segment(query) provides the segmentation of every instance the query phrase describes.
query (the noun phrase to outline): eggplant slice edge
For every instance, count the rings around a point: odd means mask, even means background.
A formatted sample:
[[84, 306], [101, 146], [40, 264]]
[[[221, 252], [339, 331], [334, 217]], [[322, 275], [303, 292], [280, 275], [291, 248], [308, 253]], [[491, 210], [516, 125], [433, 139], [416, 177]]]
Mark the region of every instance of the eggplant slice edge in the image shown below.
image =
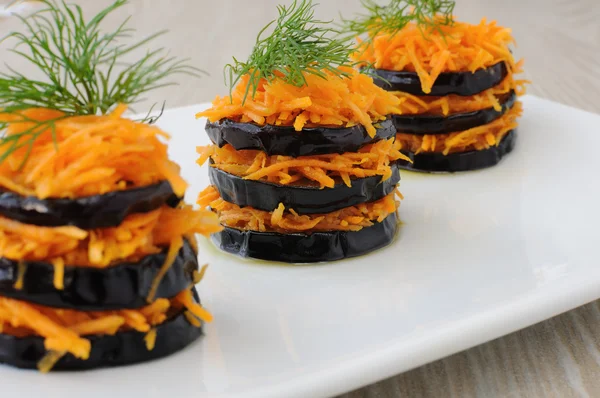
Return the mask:
[[73, 226], [87, 230], [102, 228], [115, 227], [121, 224], [128, 215], [153, 211], [166, 204], [172, 207], [176, 206], [180, 200], [174, 193], [168, 181], [163, 181], [149, 186], [72, 199], [60, 198], [41, 199], [31, 196], [26, 197], [9, 191], [0, 191], [0, 215], [27, 224], [52, 227], [59, 226]]
[[368, 70], [374, 75], [374, 83], [385, 90], [392, 91], [400, 91], [419, 96], [445, 96], [453, 94], [463, 96], [469, 96], [474, 95], [498, 85], [508, 74], [508, 69], [505, 62], [501, 61], [489, 67], [479, 69], [474, 72], [467, 71], [463, 72], [441, 72], [432, 87], [430, 93], [422, 92], [420, 78], [416, 72], [406, 71], [396, 71], [372, 68]]
[[[64, 289], [57, 289], [54, 285], [54, 268], [52, 264], [43, 262], [23, 262], [25, 269], [21, 290], [14, 287], [18, 276], [19, 262], [0, 257], [0, 295], [50, 307], [92, 311], [140, 308], [148, 304], [146, 300], [153, 282], [166, 259], [166, 249], [160, 253], [147, 255], [138, 262], [125, 262], [105, 268], [97, 268], [78, 266], [66, 266], [64, 272]], [[193, 274], [198, 268], [198, 260], [193, 246], [185, 239], [184, 244], [158, 286], [155, 298], [172, 298], [193, 283]]]
[[476, 151], [476, 150], [464, 152], [453, 153], [446, 155], [439, 153], [423, 153], [415, 154], [412, 152], [402, 152], [414, 162], [412, 164], [408, 162], [404, 161], [400, 163], [400, 168], [405, 170], [427, 172], [455, 172], [472, 171], [486, 168], [494, 166], [500, 162], [503, 158], [513, 150], [516, 144], [517, 134], [517, 129], [510, 131], [501, 141], [497, 146], [493, 146], [487, 149]]
[[248, 206], [265, 211], [272, 211], [278, 207], [279, 203], [283, 203], [287, 208], [291, 208], [299, 214], [314, 214], [329, 213], [347, 207], [378, 200], [393, 192], [400, 179], [399, 166], [396, 162], [391, 164], [392, 174], [387, 180], [381, 181], [381, 176], [374, 176], [363, 178], [352, 178], [350, 188], [340, 180], [336, 182], [333, 188], [321, 188], [317, 185], [311, 186], [283, 185], [260, 181], [247, 180], [214, 167], [209, 167], [209, 179], [224, 200], [242, 207]]
[[336, 153], [355, 152], [365, 145], [382, 140], [393, 138], [396, 132], [391, 118], [375, 123], [376, 135], [372, 138], [368, 135], [364, 126], [360, 125], [349, 127], [307, 127], [297, 132], [293, 126], [283, 126], [265, 125], [261, 126], [251, 123], [241, 123], [226, 118], [213, 123], [207, 122], [205, 129], [211, 141], [219, 147], [229, 144], [236, 150], [258, 150], [264, 152], [268, 155], [281, 155], [294, 157]]
[[378, 222], [369, 227], [365, 227], [358, 231], [337, 231], [283, 234], [272, 232], [262, 232], [243, 230], [227, 227], [222, 231], [212, 235], [212, 239], [221, 250], [244, 257], [290, 263], [310, 263], [332, 261], [359, 256], [387, 246], [393, 241], [397, 231], [398, 221], [396, 211], [387, 216], [382, 222]]

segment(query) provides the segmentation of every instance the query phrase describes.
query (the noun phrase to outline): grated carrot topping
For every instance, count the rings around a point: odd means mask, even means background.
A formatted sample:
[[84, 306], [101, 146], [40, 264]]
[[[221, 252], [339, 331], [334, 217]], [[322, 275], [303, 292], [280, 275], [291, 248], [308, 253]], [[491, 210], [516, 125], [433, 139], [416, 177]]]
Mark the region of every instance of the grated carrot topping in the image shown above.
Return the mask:
[[27, 270], [27, 264], [23, 261], [19, 261], [17, 267], [17, 277], [13, 287], [17, 290], [22, 290], [23, 288], [25, 274]]
[[[156, 337], [156, 331], [154, 327], [163, 323], [181, 310], [190, 311], [204, 321], [209, 322], [213, 317], [199, 304], [194, 301], [190, 290], [186, 290], [171, 300], [162, 298], [143, 308], [136, 310], [98, 311], [86, 312], [67, 309], [58, 309], [25, 302], [0, 296], [0, 328], [4, 333], [19, 337], [34, 336], [42, 336], [45, 340], [45, 347], [48, 351], [67, 352], [81, 359], [88, 359], [92, 343], [84, 336], [97, 335], [112, 335], [121, 332], [133, 330], [147, 334], [145, 340], [149, 350], [153, 349]], [[46, 363], [50, 358], [41, 361], [40, 370], [49, 370]], [[57, 361], [50, 361], [52, 365]]]
[[231, 119], [239, 122], [287, 126], [294, 126], [296, 131], [300, 131], [305, 127], [316, 125], [346, 127], [362, 124], [372, 138], [376, 135], [375, 123], [385, 119], [387, 115], [398, 112], [398, 99], [375, 85], [370, 77], [349, 68], [342, 68], [349, 77], [340, 77], [324, 70], [325, 78], [305, 73], [306, 84], [300, 88], [279, 79], [270, 82], [262, 81], [255, 95], [243, 102], [244, 95], [248, 87], [249, 78], [246, 74], [234, 89], [231, 96], [216, 97], [211, 108], [196, 115], [196, 117], [207, 117], [211, 123], [223, 119]]
[[146, 347], [148, 351], [152, 351], [154, 348], [156, 343], [157, 331], [156, 329], [151, 329], [146, 335], [144, 338], [146, 345]]
[[[185, 235], [200, 234], [207, 236], [221, 229], [216, 216], [209, 211], [203, 210], [193, 210], [191, 206], [184, 206], [176, 209], [165, 206], [148, 213], [133, 214], [127, 217], [121, 225], [117, 227], [85, 231], [75, 227], [44, 227], [25, 224], [0, 216], [0, 256], [17, 261], [48, 261], [56, 264], [102, 268], [124, 261], [136, 261], [146, 255], [160, 252], [163, 248]], [[59, 288], [61, 283], [55, 280]], [[57, 278], [61, 272], [59, 268]]]
[[[51, 314], [45, 311], [43, 307], [28, 303], [4, 297], [0, 297], [0, 323], [4, 324], [3, 329], [5, 334], [10, 334], [18, 336], [35, 335], [39, 335], [46, 338], [45, 347], [48, 350], [63, 351], [68, 351], [76, 357], [82, 359], [88, 359], [91, 346], [89, 341], [81, 338], [78, 334], [67, 328], [62, 324], [56, 322], [57, 317], [59, 320], [62, 314], [68, 314], [70, 310], [52, 310]], [[10, 330], [13, 328], [17, 329], [14, 331]]]
[[125, 320], [123, 316], [115, 315], [107, 315], [103, 317], [96, 319], [85, 320], [70, 326], [70, 329], [81, 336], [87, 335], [100, 334], [115, 335], [119, 329], [125, 325]]
[[48, 351], [46, 355], [38, 362], [37, 366], [38, 370], [42, 373], [48, 373], [61, 358], [66, 355], [66, 351]]
[[525, 85], [530, 82], [523, 80], [514, 80], [512, 76], [509, 76], [498, 85], [473, 96], [468, 96], [450, 95], [441, 97], [433, 96], [416, 96], [405, 92], [393, 91], [392, 93], [398, 97], [401, 101], [400, 108], [403, 115], [421, 114], [426, 115], [441, 115], [446, 116], [457, 113], [478, 111], [484, 109], [493, 108], [497, 111], [502, 110], [501, 103], [513, 90], [519, 96], [524, 95], [526, 91]]
[[518, 126], [516, 119], [522, 114], [522, 106], [521, 102], [516, 102], [514, 106], [499, 118], [487, 124], [464, 131], [447, 134], [425, 135], [416, 135], [397, 132], [396, 141], [400, 146], [401, 150], [412, 152], [416, 154], [424, 152], [440, 152], [444, 154], [486, 149], [499, 144], [503, 137]]
[[180, 236], [176, 236], [170, 242], [166, 257], [164, 262], [159, 271], [155, 277], [152, 283], [147, 297], [147, 301], [150, 302], [154, 301], [156, 293], [162, 279], [175, 260], [179, 251], [183, 245], [183, 238]]
[[451, 25], [438, 24], [434, 30], [425, 35], [415, 23], [410, 23], [400, 31], [392, 35], [385, 33], [377, 35], [370, 44], [360, 44], [355, 55], [355, 60], [367, 63], [378, 69], [401, 71], [413, 71], [419, 75], [423, 92], [430, 93], [433, 85], [441, 72], [475, 71], [482, 68], [486, 68], [500, 62], [506, 62], [509, 74], [516, 73], [518, 67], [508, 46], [515, 43], [510, 29], [498, 26], [495, 21], [488, 22], [484, 17], [479, 24], [472, 24], [456, 21]]
[[241, 207], [223, 200], [213, 186], [209, 186], [200, 195], [198, 204], [203, 207], [210, 207], [218, 214], [220, 222], [227, 227], [263, 232], [276, 232], [285, 233], [323, 231], [356, 231], [382, 221], [390, 214], [396, 211], [401, 203], [396, 198], [397, 193], [392, 193], [377, 201], [349, 207], [333, 212], [325, 214], [299, 215], [292, 209], [286, 209], [282, 203], [272, 213], [248, 207]]
[[201, 282], [204, 277], [205, 274], [208, 267], [208, 264], [205, 264], [201, 267], [200, 271], [195, 270], [193, 273], [193, 284], [197, 284]]
[[58, 290], [64, 290], [64, 260], [59, 257], [52, 260], [52, 264], [54, 269], [54, 277], [53, 281], [54, 287]]
[[294, 157], [277, 155], [269, 156], [264, 152], [253, 150], [243, 150], [237, 151], [228, 144], [221, 148], [215, 145], [196, 148], [200, 155], [198, 163], [203, 164], [209, 157], [214, 162], [213, 166], [229, 173], [251, 180], [259, 180], [286, 185], [296, 183], [300, 181], [317, 183], [322, 187], [332, 188], [336, 184], [335, 178], [341, 179], [348, 186], [352, 185], [350, 177], [362, 178], [380, 175], [385, 180], [393, 174], [389, 164], [399, 159], [408, 160], [406, 156], [401, 153], [398, 146], [393, 138], [364, 146], [357, 153], [330, 154]]
[[[170, 138], [167, 134], [155, 126], [137, 122], [120, 117], [126, 107], [120, 105], [113, 114], [104, 116], [81, 116], [65, 117], [55, 121], [54, 135], [50, 127], [36, 139], [28, 155], [28, 144], [11, 154], [0, 165], [0, 187], [24, 196], [72, 198], [81, 197], [145, 186], [167, 180], [176, 194], [182, 196], [188, 186], [179, 174], [179, 166], [168, 159], [167, 146], [160, 140]], [[44, 109], [23, 110], [23, 120], [13, 115], [0, 115], [0, 121], [10, 122], [5, 135], [15, 135], [31, 127], [33, 123], [25, 121], [26, 118], [42, 121], [63, 117], [62, 112]], [[29, 155], [28, 162], [22, 162]]]
[[196, 317], [206, 322], [211, 322], [213, 319], [212, 315], [200, 305], [196, 303], [190, 290], [184, 290], [177, 295], [174, 299], [174, 301], [179, 303], [183, 307], [185, 308]]
[[199, 319], [193, 314], [189, 311], [186, 311], [185, 310], [184, 315], [189, 323], [194, 326], [199, 327], [201, 326], [201, 323]]

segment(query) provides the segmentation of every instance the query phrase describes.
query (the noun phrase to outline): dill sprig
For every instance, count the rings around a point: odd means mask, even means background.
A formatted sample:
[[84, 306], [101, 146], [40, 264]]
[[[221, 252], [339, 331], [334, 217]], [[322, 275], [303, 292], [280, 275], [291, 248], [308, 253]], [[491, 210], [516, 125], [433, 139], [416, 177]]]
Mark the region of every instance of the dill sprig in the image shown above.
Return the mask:
[[387, 6], [378, 5], [374, 0], [360, 0], [366, 12], [353, 19], [342, 18], [342, 32], [355, 36], [367, 35], [364, 41], [368, 42], [382, 33], [395, 35], [409, 23], [414, 22], [423, 33], [434, 31], [442, 32], [440, 26], [452, 25], [455, 1], [447, 0], [391, 0]]
[[[131, 105], [143, 100], [142, 95], [151, 90], [175, 84], [167, 78], [180, 74], [198, 76], [203, 72], [187, 64], [188, 59], [179, 60], [169, 55], [164, 48], [149, 50], [135, 62], [125, 63], [122, 57], [136, 50], [142, 50], [152, 41], [167, 32], [161, 31], [133, 44], [123, 44], [120, 39], [130, 38], [133, 30], [127, 27], [128, 17], [116, 30], [106, 33], [101, 30], [101, 24], [110, 13], [127, 4], [128, 0], [117, 0], [89, 20], [85, 20], [81, 7], [61, 0], [37, 0], [43, 7], [27, 17], [18, 16], [24, 27], [23, 32], [11, 32], [1, 40], [14, 39], [17, 44], [10, 50], [35, 68], [44, 77], [40, 80], [33, 79], [8, 66], [8, 72], [0, 73], [0, 108], [3, 121], [10, 115], [13, 122], [28, 122], [31, 127], [17, 134], [5, 135], [9, 122], [0, 122], [0, 130], [4, 132], [0, 140], [0, 163], [17, 150], [25, 147], [30, 152], [36, 139], [49, 129], [54, 133], [56, 119], [42, 122], [30, 119], [23, 115], [24, 110], [34, 108], [44, 108], [62, 111], [65, 116], [107, 114], [119, 103]], [[149, 117], [144, 121], [156, 121]]]
[[[264, 27], [259, 33], [254, 47], [251, 54], [246, 62], [239, 61], [234, 56], [232, 64], [226, 65], [224, 70], [226, 83], [230, 89], [230, 93], [244, 75], [249, 75], [249, 83], [245, 92], [243, 102], [247, 99], [248, 95], [254, 96], [261, 80], [271, 81], [276, 78], [281, 79], [287, 83], [300, 87], [306, 84], [305, 73], [316, 75], [322, 78], [326, 78], [326, 71], [338, 76], [348, 75], [338, 68], [344, 66], [354, 66], [349, 57], [353, 51], [353, 46], [350, 41], [332, 37], [340, 33], [333, 29], [330, 21], [322, 21], [315, 18], [314, 13], [315, 4], [310, 0], [293, 1], [289, 6], [278, 5], [279, 16]], [[265, 32], [273, 26], [271, 35], [265, 36]]]

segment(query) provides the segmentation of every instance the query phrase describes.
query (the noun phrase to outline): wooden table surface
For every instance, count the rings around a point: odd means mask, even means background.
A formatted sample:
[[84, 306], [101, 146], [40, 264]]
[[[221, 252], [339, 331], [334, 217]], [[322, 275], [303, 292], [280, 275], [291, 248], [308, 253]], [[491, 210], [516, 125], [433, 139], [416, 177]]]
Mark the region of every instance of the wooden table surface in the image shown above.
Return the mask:
[[[343, 397], [393, 397], [400, 396], [421, 397], [518, 396], [537, 397], [600, 396], [600, 305], [597, 301], [528, 328], [345, 395]], [[513, 29], [518, 45], [514, 54], [525, 58], [525, 77], [533, 81], [530, 93], [600, 114], [600, 0], [457, 0], [456, 14], [459, 19], [474, 22], [485, 16]], [[156, 42], [170, 49], [172, 55], [190, 58], [192, 63], [210, 73], [211, 77], [200, 80], [179, 79], [180, 86], [165, 88], [151, 95], [154, 102], [166, 99], [168, 108], [208, 101], [218, 94], [227, 93], [222, 78], [222, 67], [234, 56], [244, 59], [252, 47], [257, 30], [275, 16], [277, 0], [132, 0], [121, 15], [133, 14], [132, 24], [138, 31], [136, 36], [142, 38], [159, 29], [169, 29], [170, 33]], [[336, 18], [340, 9], [348, 16], [359, 9], [359, 0], [320, 0], [319, 17]], [[83, 6], [86, 12], [92, 12], [108, 4], [110, 0], [69, 0]], [[14, 26], [15, 20], [0, 21], [0, 28], [5, 32]], [[0, 58], [10, 64], [12, 57], [1, 50]], [[148, 100], [137, 107], [142, 110], [152, 101]], [[115, 24], [122, 18], [108, 20], [108, 25]]]

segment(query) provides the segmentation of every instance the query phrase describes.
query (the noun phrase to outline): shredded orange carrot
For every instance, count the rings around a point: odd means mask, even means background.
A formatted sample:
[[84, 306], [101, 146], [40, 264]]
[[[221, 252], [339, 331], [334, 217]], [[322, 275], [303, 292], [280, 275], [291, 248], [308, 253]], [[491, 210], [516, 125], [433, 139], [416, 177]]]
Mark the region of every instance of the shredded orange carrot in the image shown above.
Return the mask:
[[264, 152], [253, 150], [245, 150], [237, 151], [228, 144], [221, 148], [214, 145], [196, 148], [200, 154], [199, 164], [203, 164], [209, 157], [214, 161], [213, 166], [232, 174], [251, 180], [261, 180], [286, 185], [301, 182], [305, 185], [311, 183], [330, 188], [334, 186], [337, 178], [342, 180], [348, 186], [352, 185], [350, 177], [362, 178], [379, 175], [385, 180], [390, 177], [392, 173], [390, 163], [400, 159], [409, 160], [406, 156], [402, 154], [392, 138], [364, 146], [357, 153], [329, 154], [309, 156], [302, 156], [295, 158], [281, 155], [267, 156]]
[[[30, 153], [27, 145], [10, 154], [0, 165], [0, 187], [24, 196], [74, 198], [145, 186], [167, 180], [176, 194], [182, 196], [188, 186], [179, 174], [179, 167], [167, 157], [167, 147], [161, 140], [170, 137], [158, 127], [121, 118], [125, 106], [119, 106], [113, 114], [104, 116], [80, 116], [61, 118], [55, 122], [54, 135], [50, 127], [35, 140]], [[61, 112], [44, 109], [31, 109], [22, 112], [23, 117], [0, 114], [0, 121], [11, 122], [6, 132], [7, 136], [15, 135], [33, 126], [31, 120], [45, 121], [63, 117]], [[28, 155], [28, 162], [22, 163]]]
[[191, 290], [184, 290], [177, 295], [174, 299], [174, 301], [179, 303], [181, 306], [185, 308], [195, 316], [200, 319], [206, 322], [211, 322], [213, 319], [212, 315], [201, 306], [196, 303], [192, 295]]
[[193, 275], [193, 283], [196, 284], [200, 283], [202, 280], [205, 274], [208, 267], [208, 264], [204, 264], [201, 268], [200, 271], [194, 270]]
[[119, 227], [85, 231], [75, 227], [44, 227], [25, 224], [0, 216], [0, 256], [17, 261], [49, 261], [55, 263], [59, 261], [67, 265], [103, 268], [122, 261], [136, 261], [146, 255], [160, 252], [163, 248], [182, 236], [198, 233], [206, 236], [221, 229], [215, 215], [205, 210], [193, 210], [191, 206], [185, 206], [175, 209], [164, 206], [153, 212], [129, 215]]
[[396, 136], [396, 140], [402, 151], [409, 151], [417, 154], [424, 152], [440, 152], [446, 155], [450, 153], [463, 152], [473, 150], [483, 150], [499, 144], [503, 137], [518, 126], [516, 119], [522, 114], [522, 106], [521, 102], [516, 102], [514, 106], [499, 118], [490, 123], [464, 131], [447, 134], [427, 135], [421, 135], [407, 134], [399, 132]]
[[508, 45], [515, 43], [510, 29], [497, 26], [495, 21], [487, 22], [485, 18], [477, 25], [455, 21], [451, 26], [440, 24], [436, 26], [436, 30], [424, 34], [415, 23], [410, 23], [400, 31], [392, 35], [385, 33], [377, 35], [369, 45], [365, 43], [360, 44], [355, 55], [356, 60], [372, 64], [375, 68], [399, 71], [412, 71], [418, 73], [421, 83], [423, 92], [428, 93], [441, 72], [473, 71], [491, 66], [499, 62], [505, 62], [510, 73], [515, 73], [518, 68]]
[[184, 315], [189, 323], [194, 326], [199, 327], [201, 326], [201, 323], [199, 319], [193, 314], [189, 311], [186, 311], [185, 310]]
[[[3, 327], [4, 333], [13, 334], [18, 336], [29, 335], [40, 335], [47, 339], [45, 344], [46, 350], [68, 351], [78, 358], [88, 359], [91, 345], [88, 340], [80, 338], [78, 334], [55, 321], [62, 314], [68, 313], [70, 310], [61, 310], [58, 314], [55, 309], [51, 314], [46, 311], [40, 306], [4, 297], [0, 297], [0, 323], [7, 324]], [[78, 318], [72, 322], [76, 323], [81, 320]], [[16, 333], [10, 329], [16, 328]]]
[[64, 260], [59, 257], [54, 259], [53, 258], [52, 262], [54, 270], [54, 278], [53, 282], [54, 286], [57, 290], [63, 290], [64, 288]]
[[154, 348], [156, 343], [157, 331], [156, 329], [151, 329], [146, 335], [144, 338], [146, 345], [146, 347], [148, 351], [152, 351]]
[[306, 85], [297, 87], [277, 78], [270, 82], [262, 81], [254, 97], [249, 96], [243, 105], [243, 99], [250, 79], [246, 75], [235, 88], [231, 96], [217, 97], [213, 102], [211, 108], [196, 115], [196, 117], [207, 117], [212, 123], [225, 118], [248, 123], [293, 126], [298, 131], [307, 126], [344, 126], [363, 125], [371, 137], [375, 136], [375, 123], [385, 119], [387, 115], [398, 112], [399, 100], [374, 84], [373, 79], [350, 68], [342, 68], [349, 77], [339, 77], [325, 70], [326, 78], [322, 78], [309, 73], [305, 73]]
[[48, 373], [61, 358], [66, 355], [66, 351], [48, 351], [46, 355], [39, 361], [37, 365], [38, 369], [41, 373]]
[[70, 326], [70, 329], [79, 335], [84, 335], [103, 334], [114, 335], [119, 329], [125, 325], [125, 320], [122, 316], [116, 315], [107, 315], [97, 319], [92, 316], [90, 320], [86, 320]]
[[[45, 340], [45, 348], [50, 351], [63, 352], [68, 352], [81, 359], [88, 359], [91, 347], [90, 341], [84, 336], [97, 335], [113, 335], [119, 332], [133, 330], [144, 333], [148, 333], [146, 341], [150, 350], [153, 348], [156, 336], [154, 327], [163, 323], [181, 310], [189, 311], [204, 321], [211, 322], [212, 316], [203, 307], [194, 301], [190, 290], [186, 290], [171, 300], [162, 298], [143, 308], [136, 310], [98, 311], [85, 312], [68, 309], [58, 309], [34, 304], [4, 297], [0, 297], [0, 328], [4, 333], [20, 337], [31, 336], [42, 336]], [[154, 337], [151, 336], [154, 329]]]
[[179, 251], [183, 245], [183, 238], [180, 236], [176, 236], [171, 240], [167, 254], [164, 262], [159, 271], [155, 277], [151, 285], [150, 290], [147, 297], [147, 301], [151, 302], [154, 300], [157, 290], [162, 279], [175, 260]]
[[467, 112], [478, 111], [483, 109], [494, 108], [497, 112], [502, 109], [501, 105], [508, 96], [513, 91], [519, 96], [524, 95], [526, 91], [525, 85], [529, 82], [525, 80], [514, 80], [512, 74], [506, 78], [499, 85], [472, 96], [466, 96], [450, 95], [441, 97], [433, 96], [417, 96], [403, 92], [393, 91], [393, 94], [397, 96], [401, 101], [400, 108], [403, 115], [417, 114], [436, 115], [441, 115], [446, 116], [461, 112]]
[[27, 264], [23, 261], [19, 261], [17, 267], [17, 278], [14, 284], [14, 289], [19, 290], [23, 289], [24, 279], [27, 268]]
[[250, 230], [262, 232], [279, 232], [283, 233], [325, 231], [356, 231], [382, 221], [390, 214], [397, 210], [400, 203], [395, 197], [402, 197], [397, 191], [377, 201], [349, 207], [333, 212], [325, 214], [299, 215], [292, 209], [286, 209], [282, 203], [272, 213], [248, 207], [241, 207], [223, 200], [213, 186], [209, 186], [200, 195], [198, 204], [203, 207], [210, 207], [218, 214], [220, 222], [226, 226], [243, 230]]

